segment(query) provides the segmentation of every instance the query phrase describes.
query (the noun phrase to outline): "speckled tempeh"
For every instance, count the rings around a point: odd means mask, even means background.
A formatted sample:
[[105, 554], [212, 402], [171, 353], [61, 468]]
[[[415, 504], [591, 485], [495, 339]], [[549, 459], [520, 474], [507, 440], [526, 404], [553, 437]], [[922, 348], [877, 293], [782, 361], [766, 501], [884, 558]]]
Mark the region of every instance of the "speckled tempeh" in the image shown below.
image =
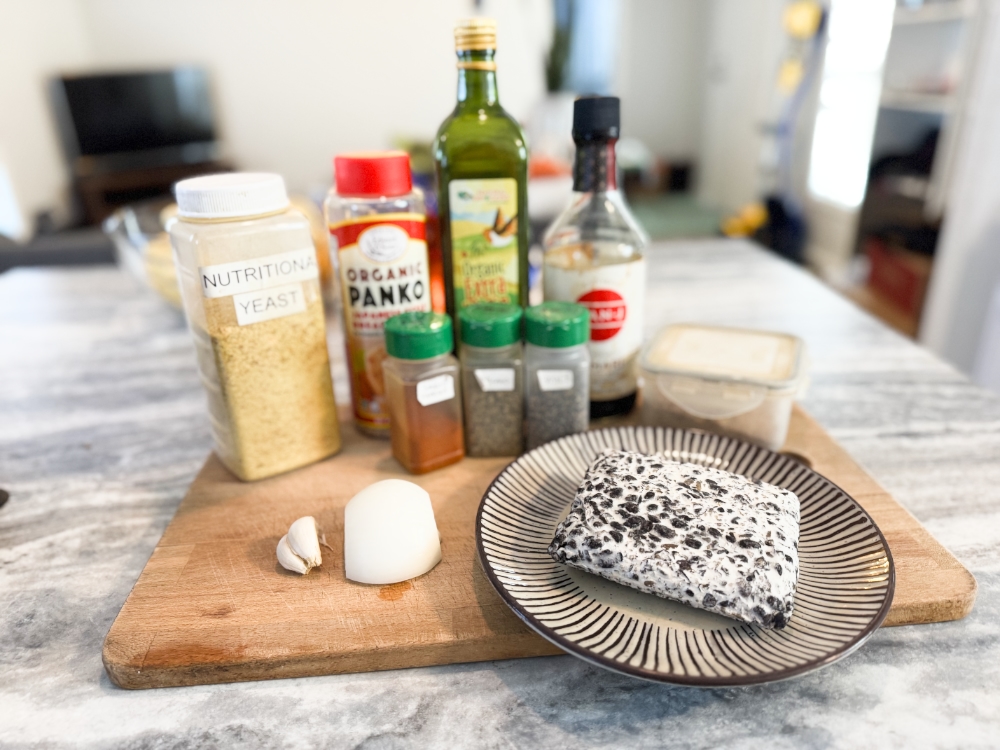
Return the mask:
[[594, 460], [578, 490], [567, 518], [558, 527], [548, 553], [556, 560], [634, 588], [764, 627], [783, 627], [791, 616], [798, 568], [799, 501], [792, 492], [724, 471], [632, 452], [609, 450]]

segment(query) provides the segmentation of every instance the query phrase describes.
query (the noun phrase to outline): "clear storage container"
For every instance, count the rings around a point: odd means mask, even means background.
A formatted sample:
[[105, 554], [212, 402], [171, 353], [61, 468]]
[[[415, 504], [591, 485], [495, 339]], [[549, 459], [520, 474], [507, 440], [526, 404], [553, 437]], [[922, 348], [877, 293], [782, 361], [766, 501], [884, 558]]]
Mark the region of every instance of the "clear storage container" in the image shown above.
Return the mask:
[[793, 403], [806, 384], [804, 342], [797, 337], [782, 333], [678, 323], [661, 329], [643, 350], [640, 359], [640, 374], [643, 381], [642, 416], [644, 423], [683, 427], [696, 427], [744, 439], [777, 451], [784, 444]]
[[525, 310], [526, 347], [525, 352], [526, 433], [528, 450], [568, 434], [585, 431], [589, 425], [590, 404], [589, 395], [590, 356], [587, 347], [590, 331], [588, 310], [581, 305], [565, 302], [546, 302]]
[[270, 174], [232, 173], [187, 179], [176, 186], [179, 216], [169, 228], [184, 307], [194, 341], [200, 375], [208, 397], [212, 431], [219, 459], [239, 478], [246, 481], [264, 478], [316, 462], [339, 451], [341, 444], [329, 362], [319, 268], [308, 220], [290, 206], [282, 177]]

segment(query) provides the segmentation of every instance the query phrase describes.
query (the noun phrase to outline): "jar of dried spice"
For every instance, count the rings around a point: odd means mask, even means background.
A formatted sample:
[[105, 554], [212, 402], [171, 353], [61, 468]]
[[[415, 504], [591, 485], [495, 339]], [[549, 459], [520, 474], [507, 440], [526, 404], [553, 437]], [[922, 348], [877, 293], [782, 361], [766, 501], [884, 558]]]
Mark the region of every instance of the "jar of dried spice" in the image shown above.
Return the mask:
[[451, 353], [453, 342], [453, 329], [450, 317], [444, 314], [428, 312], [402, 313], [387, 320], [384, 329], [388, 357], [383, 365], [390, 422], [390, 435], [393, 455], [411, 473], [420, 474], [457, 462], [464, 457], [461, 398], [458, 389], [459, 364]]
[[590, 358], [587, 348], [590, 319], [588, 309], [576, 303], [551, 301], [526, 309], [525, 314], [526, 345], [525, 354], [527, 448], [531, 449], [556, 438], [586, 430], [589, 423], [589, 386]]
[[271, 174], [231, 173], [187, 179], [175, 186], [180, 218], [169, 227], [187, 320], [193, 335], [201, 379], [208, 396], [211, 425], [218, 457], [238, 478], [247, 481], [275, 475], [325, 458], [340, 450], [341, 442], [332, 386], [317, 257], [307, 218], [290, 207], [282, 177]]
[[461, 344], [460, 354], [465, 425], [466, 451], [469, 456], [517, 456], [523, 451], [523, 347], [521, 342], [522, 310], [520, 306], [506, 303], [480, 303], [463, 308], [458, 312]]

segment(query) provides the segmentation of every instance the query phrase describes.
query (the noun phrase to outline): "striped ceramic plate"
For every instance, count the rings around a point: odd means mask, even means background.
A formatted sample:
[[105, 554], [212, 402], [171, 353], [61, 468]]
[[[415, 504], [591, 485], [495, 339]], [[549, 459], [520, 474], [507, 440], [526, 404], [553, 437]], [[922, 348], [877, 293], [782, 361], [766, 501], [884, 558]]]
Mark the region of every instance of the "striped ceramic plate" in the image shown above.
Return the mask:
[[[886, 540], [865, 510], [839, 487], [792, 458], [741, 441], [703, 432], [655, 427], [619, 427], [577, 434], [548, 443], [516, 460], [500, 474], [485, 493], [477, 518], [477, 545], [485, 573], [507, 604], [535, 631], [567, 651], [608, 669], [652, 680], [699, 686], [745, 685], [788, 678], [829, 664], [857, 649], [875, 631], [888, 613], [894, 586], [894, 568]], [[769, 631], [634, 590], [554, 562], [546, 552], [559, 521], [563, 519], [590, 462], [605, 448], [628, 449], [722, 469], [790, 489], [801, 501], [800, 568], [793, 615], [785, 629]]]

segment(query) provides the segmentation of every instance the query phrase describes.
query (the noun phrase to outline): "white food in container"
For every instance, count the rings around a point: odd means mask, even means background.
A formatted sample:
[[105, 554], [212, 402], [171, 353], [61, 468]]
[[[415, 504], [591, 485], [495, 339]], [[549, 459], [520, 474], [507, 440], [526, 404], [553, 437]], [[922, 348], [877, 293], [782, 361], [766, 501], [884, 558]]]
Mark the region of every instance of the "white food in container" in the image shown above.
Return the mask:
[[696, 427], [735, 436], [777, 451], [784, 445], [794, 399], [802, 393], [807, 381], [805, 343], [791, 334], [691, 324], [676, 324], [661, 329], [643, 350], [639, 362], [643, 383], [642, 416], [645, 423], [682, 427]]
[[424, 489], [411, 482], [398, 479], [387, 479], [370, 485], [352, 498], [345, 508], [344, 539], [345, 573], [349, 580], [370, 584], [391, 584], [414, 578], [431, 570], [441, 559], [440, 539], [429, 495]]

